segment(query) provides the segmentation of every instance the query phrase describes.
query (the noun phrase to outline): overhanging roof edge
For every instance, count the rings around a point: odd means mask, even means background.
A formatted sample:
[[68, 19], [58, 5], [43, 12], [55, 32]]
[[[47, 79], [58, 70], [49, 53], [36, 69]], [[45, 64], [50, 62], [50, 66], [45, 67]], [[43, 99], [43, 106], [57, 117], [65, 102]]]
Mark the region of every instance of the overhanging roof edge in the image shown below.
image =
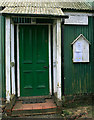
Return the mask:
[[33, 17], [49, 17], [49, 18], [53, 17], [54, 19], [54, 17], [59, 18], [68, 18], [70, 16], [66, 15], [54, 15], [42, 14], [28, 14], [24, 13], [26, 14], [18, 13], [0, 13], [1, 15], [6, 16], [21, 16], [30, 17], [28, 16]]

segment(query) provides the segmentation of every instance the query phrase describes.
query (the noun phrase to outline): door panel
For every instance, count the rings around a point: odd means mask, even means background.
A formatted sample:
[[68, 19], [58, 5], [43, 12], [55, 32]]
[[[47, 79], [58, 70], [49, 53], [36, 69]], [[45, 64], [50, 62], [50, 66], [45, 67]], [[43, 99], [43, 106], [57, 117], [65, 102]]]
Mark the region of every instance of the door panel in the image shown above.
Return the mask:
[[20, 43], [20, 76], [21, 92], [21, 96], [33, 96], [48, 95], [49, 93], [49, 72], [48, 64], [49, 66], [48, 51], [48, 26], [37, 25], [33, 25], [31, 26], [20, 26], [20, 40], [19, 45]]
[[[36, 36], [38, 40], [38, 36], [39, 38], [43, 38], [37, 41], [36, 40], [37, 44], [36, 42], [37, 47], [36, 50], [36, 55], [37, 59], [36, 57], [37, 63], [41, 64], [39, 63], [46, 63], [47, 59], [46, 55], [47, 56], [46, 54], [48, 53], [45, 54], [45, 51], [43, 50], [47, 49], [47, 43], [48, 45], [47, 39], [47, 35], [45, 35], [45, 31], [47, 34], [47, 30], [46, 32], [45, 28], [41, 28], [42, 30], [41, 32], [39, 27], [37, 31], [37, 36]], [[41, 25], [41, 27], [42, 27], [42, 26]]]
[[[22, 43], [23, 41], [22, 45], [23, 43], [23, 49], [22, 47], [23, 51], [23, 62], [26, 63], [32, 63], [32, 58], [33, 54], [32, 51], [33, 53], [32, 48], [32, 42], [34, 41], [30, 40], [33, 38], [31, 38], [32, 34], [32, 31], [28, 29], [25, 29], [25, 30], [21, 32], [26, 33], [21, 37], [25, 37], [21, 39], [23, 40]], [[30, 52], [30, 54], [26, 53], [29, 52]]]

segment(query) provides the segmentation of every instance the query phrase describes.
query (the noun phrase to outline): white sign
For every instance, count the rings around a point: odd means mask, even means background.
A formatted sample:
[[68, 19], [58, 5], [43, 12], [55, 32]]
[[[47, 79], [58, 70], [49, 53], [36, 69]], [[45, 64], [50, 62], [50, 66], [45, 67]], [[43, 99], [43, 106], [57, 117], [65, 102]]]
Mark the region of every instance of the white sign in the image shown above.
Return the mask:
[[84, 16], [80, 15], [82, 16], [78, 15], [70, 15], [68, 19], [65, 19], [65, 23], [63, 24], [72, 24], [75, 25], [73, 24], [78, 25], [88, 25], [88, 16]]
[[90, 42], [81, 34], [72, 42], [73, 48], [73, 62], [89, 62], [89, 46]]

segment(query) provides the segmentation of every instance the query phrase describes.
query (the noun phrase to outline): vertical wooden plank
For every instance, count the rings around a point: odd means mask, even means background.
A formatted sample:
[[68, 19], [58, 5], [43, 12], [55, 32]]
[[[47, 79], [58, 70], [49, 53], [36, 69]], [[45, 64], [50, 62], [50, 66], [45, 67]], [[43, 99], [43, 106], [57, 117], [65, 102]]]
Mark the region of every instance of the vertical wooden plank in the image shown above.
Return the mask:
[[57, 97], [60, 101], [61, 99], [61, 19], [58, 19], [57, 22]]
[[10, 25], [10, 18], [8, 17], [6, 17], [6, 43], [5, 41], [6, 45], [5, 43], [6, 49], [5, 53], [6, 59], [5, 57], [6, 61], [6, 97], [7, 101], [10, 101], [11, 90], [10, 87], [11, 83], [10, 78], [10, 37], [11, 39], [10, 34], [10, 28], [11, 30]]
[[58, 92], [57, 91], [57, 76], [56, 63], [57, 54], [56, 43], [56, 23], [54, 21], [53, 28], [53, 79], [54, 89], [54, 93]]
[[51, 74], [51, 25], [49, 25], [49, 85], [50, 91], [50, 95], [52, 95], [52, 87]]
[[14, 24], [12, 22], [11, 27], [11, 63], [14, 63], [13, 67], [12, 65], [11, 68], [11, 77], [12, 81], [11, 79], [12, 83], [12, 94], [16, 95], [15, 94], [15, 63], [14, 52]]
[[18, 97], [20, 96], [20, 73], [19, 60], [19, 25], [17, 25], [17, 85]]

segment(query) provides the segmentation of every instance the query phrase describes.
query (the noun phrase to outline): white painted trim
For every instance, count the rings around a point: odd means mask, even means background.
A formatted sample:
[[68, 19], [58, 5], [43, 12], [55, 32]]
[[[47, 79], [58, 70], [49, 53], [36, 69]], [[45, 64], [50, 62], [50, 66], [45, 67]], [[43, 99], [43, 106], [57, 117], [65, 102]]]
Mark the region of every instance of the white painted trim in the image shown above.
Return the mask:
[[50, 95], [52, 95], [52, 86], [51, 73], [51, 25], [47, 26], [49, 27], [49, 33], [48, 31], [49, 35], [49, 43], [48, 41], [49, 49], [49, 83]]
[[54, 23], [53, 26], [53, 87], [54, 91], [52, 92], [56, 93], [57, 91], [57, 74], [56, 63], [57, 55], [56, 42], [56, 23]]
[[19, 60], [19, 25], [17, 25], [17, 85], [18, 97], [20, 96], [20, 73]]
[[56, 63], [57, 67], [57, 97], [60, 101], [61, 99], [61, 19], [57, 19], [57, 65]]
[[13, 62], [14, 64], [14, 66], [11, 66], [11, 74], [12, 88], [12, 94], [16, 95], [15, 94], [16, 91], [14, 90], [16, 89], [15, 86], [15, 63], [14, 52], [15, 52], [14, 49], [14, 24], [11, 24], [11, 62]]
[[[17, 25], [17, 84], [18, 98], [20, 95], [20, 72], [19, 59], [19, 25]], [[49, 50], [49, 85], [50, 95], [52, 95], [52, 86], [51, 73], [51, 25], [48, 25], [49, 29], [48, 30], [48, 34], [49, 42], [48, 40]], [[24, 25], [24, 24], [23, 23], [23, 25]]]
[[56, 96], [60, 101], [62, 96], [61, 91], [61, 19], [56, 19], [58, 20], [54, 21], [53, 28], [53, 81], [54, 85], [53, 83], [54, 87], [54, 93], [58, 93], [56, 95], [58, 96]]
[[5, 55], [6, 59], [5, 57], [6, 61], [5, 60], [6, 64], [5, 62], [6, 68], [6, 97], [7, 101], [10, 101], [11, 91], [10, 84], [11, 86], [10, 75], [10, 41], [11, 35], [10, 37], [11, 31], [10, 22], [10, 18], [8, 17], [6, 17], [6, 34], [5, 47], [6, 45], [5, 50]]

